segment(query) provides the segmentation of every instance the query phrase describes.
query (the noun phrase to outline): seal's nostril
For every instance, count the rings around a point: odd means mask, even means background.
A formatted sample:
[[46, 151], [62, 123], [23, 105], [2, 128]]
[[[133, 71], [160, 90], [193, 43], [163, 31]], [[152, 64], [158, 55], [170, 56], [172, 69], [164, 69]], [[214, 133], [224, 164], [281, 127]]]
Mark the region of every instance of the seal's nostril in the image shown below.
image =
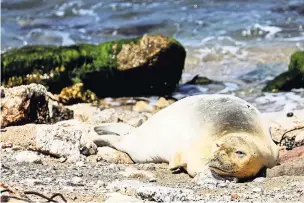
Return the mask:
[[216, 147], [220, 147], [218, 143], [216, 143]]

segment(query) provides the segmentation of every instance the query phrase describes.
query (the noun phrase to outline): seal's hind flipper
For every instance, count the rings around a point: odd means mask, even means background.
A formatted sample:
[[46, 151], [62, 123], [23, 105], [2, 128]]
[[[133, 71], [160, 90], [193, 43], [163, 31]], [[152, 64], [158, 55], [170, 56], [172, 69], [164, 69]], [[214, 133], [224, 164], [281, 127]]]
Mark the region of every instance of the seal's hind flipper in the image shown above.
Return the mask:
[[124, 135], [129, 133], [135, 128], [127, 124], [121, 123], [106, 123], [99, 126], [95, 127], [94, 126], [94, 131], [99, 135]]
[[117, 146], [120, 141], [121, 137], [116, 135], [110, 134], [108, 135], [104, 135], [98, 136], [93, 138], [93, 142], [97, 145], [97, 147], [109, 146], [110, 147], [117, 148]]

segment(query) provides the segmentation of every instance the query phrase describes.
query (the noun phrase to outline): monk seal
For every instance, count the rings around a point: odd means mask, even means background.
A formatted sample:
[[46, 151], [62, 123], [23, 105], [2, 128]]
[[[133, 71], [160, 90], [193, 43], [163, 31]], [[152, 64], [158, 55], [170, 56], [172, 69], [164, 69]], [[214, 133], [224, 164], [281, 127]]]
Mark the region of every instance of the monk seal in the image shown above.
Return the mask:
[[202, 95], [190, 96], [180, 100], [161, 110], [154, 115], [139, 127], [133, 129], [129, 126], [125, 124], [106, 124], [94, 128], [99, 136], [93, 139], [97, 146], [109, 146], [128, 154], [135, 163], [160, 162], [165, 162], [169, 163], [169, 169], [174, 170], [180, 168], [184, 168], [192, 178], [205, 167], [219, 175], [241, 178], [247, 178], [254, 177], [263, 167], [270, 168], [277, 164], [279, 150], [271, 138], [269, 130], [260, 112], [253, 106], [247, 102], [235, 96], [216, 94], [211, 95]]

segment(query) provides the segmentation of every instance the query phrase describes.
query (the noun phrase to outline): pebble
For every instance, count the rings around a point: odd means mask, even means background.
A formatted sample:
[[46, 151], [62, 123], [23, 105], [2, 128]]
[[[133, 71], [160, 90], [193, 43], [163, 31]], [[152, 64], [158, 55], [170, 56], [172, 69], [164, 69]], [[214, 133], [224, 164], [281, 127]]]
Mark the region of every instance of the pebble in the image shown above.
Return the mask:
[[255, 189], [254, 187], [252, 191], [254, 191], [252, 192], [258, 193], [262, 192], [262, 189], [257, 187]]
[[240, 197], [238, 194], [231, 194], [231, 198], [234, 199], [236, 199]]
[[133, 107], [133, 111], [142, 112], [152, 112], [154, 110], [153, 106], [148, 103], [149, 102], [143, 101], [138, 101]]
[[216, 186], [223, 188], [228, 186], [229, 185], [225, 182], [221, 182]]
[[140, 170], [137, 169], [132, 167], [128, 167], [130, 168], [126, 168], [125, 171], [120, 173], [121, 174], [126, 177], [131, 178], [142, 178], [147, 179], [151, 182], [157, 181], [156, 180], [156, 176], [152, 173], [148, 171]]
[[81, 167], [85, 165], [86, 164], [82, 161], [78, 161], [77, 163], [76, 161], [76, 166], [77, 166]]
[[33, 179], [28, 178], [28, 179], [23, 180], [25, 181], [21, 181], [23, 182], [30, 186], [34, 186], [37, 185], [42, 184], [41, 180], [37, 179]]
[[78, 177], [74, 177], [73, 176], [72, 181], [74, 184], [79, 184], [82, 180], [82, 178]]
[[293, 115], [293, 112], [289, 112], [285, 115], [288, 117], [293, 117], [294, 113]]
[[1, 142], [1, 148], [3, 149], [8, 148], [12, 148], [13, 146], [14, 145], [10, 142]]
[[265, 180], [265, 178], [263, 177], [260, 177], [256, 178], [252, 181], [255, 182], [264, 182]]
[[36, 152], [28, 151], [21, 151], [23, 152], [19, 152], [15, 157], [15, 158], [18, 162], [35, 163], [41, 163], [41, 158]]
[[61, 157], [57, 160], [61, 163], [63, 163], [68, 159], [65, 157]]
[[143, 164], [138, 166], [140, 167], [144, 170], [155, 170], [156, 167], [154, 163], [146, 163], [148, 164]]

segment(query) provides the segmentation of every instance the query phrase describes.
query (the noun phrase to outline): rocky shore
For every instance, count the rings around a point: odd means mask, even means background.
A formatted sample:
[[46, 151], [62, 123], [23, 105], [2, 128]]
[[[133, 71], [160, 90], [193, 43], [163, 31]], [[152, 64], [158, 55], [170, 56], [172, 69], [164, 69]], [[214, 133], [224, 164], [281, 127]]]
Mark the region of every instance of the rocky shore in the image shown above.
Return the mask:
[[[233, 201], [302, 202], [304, 194], [304, 111], [302, 110], [286, 113], [281, 112], [269, 113], [264, 113], [265, 118], [269, 121], [272, 138], [281, 147], [280, 158], [280, 165], [266, 171], [265, 177], [259, 177], [250, 182], [236, 183], [227, 181], [217, 182], [202, 182], [197, 178], [192, 179], [182, 171], [174, 174], [167, 169], [167, 164], [133, 164], [128, 155], [107, 147], [97, 147], [88, 142], [90, 136], [94, 132], [94, 126], [108, 122], [123, 122], [138, 127], [156, 112], [174, 102], [174, 100], [160, 98], [155, 104], [151, 104], [143, 98], [130, 98], [104, 99], [103, 106], [96, 106], [86, 103], [67, 106], [60, 105], [59, 116], [68, 111], [70, 116], [61, 117], [54, 120], [54, 115], [50, 108], [59, 103], [54, 103], [51, 96], [42, 85], [31, 84], [31, 85], [5, 89], [1, 104], [2, 108], [1, 129], [1, 177], [2, 189], [8, 187], [15, 193], [6, 192], [2, 193], [2, 201], [11, 196], [19, 197], [25, 201], [46, 201], [39, 194], [49, 197], [56, 193], [60, 193], [67, 201], [86, 202], [135, 202], [204, 201]], [[63, 201], [60, 197], [56, 196], [54, 200]], [[35, 117], [27, 117], [23, 115], [40, 115]], [[42, 102], [33, 102], [40, 98]]]

